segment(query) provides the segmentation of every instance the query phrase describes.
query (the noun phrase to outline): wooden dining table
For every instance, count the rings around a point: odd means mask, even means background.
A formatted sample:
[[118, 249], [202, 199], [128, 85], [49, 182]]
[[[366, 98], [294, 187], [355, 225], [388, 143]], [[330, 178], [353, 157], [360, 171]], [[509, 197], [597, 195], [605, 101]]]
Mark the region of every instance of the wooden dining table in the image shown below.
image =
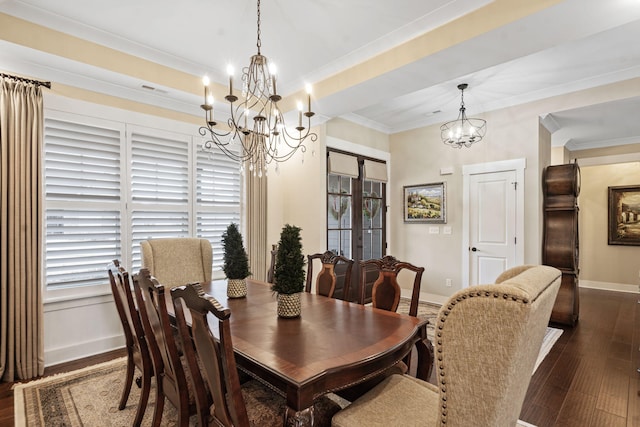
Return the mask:
[[[286, 397], [287, 410], [284, 419], [284, 426], [313, 426], [313, 401], [320, 396], [364, 382], [404, 359], [417, 344], [424, 355], [427, 320], [304, 292], [301, 294], [302, 316], [294, 318], [278, 318], [276, 296], [265, 282], [247, 279], [247, 296], [242, 298], [227, 298], [225, 281], [217, 281], [201, 284], [205, 291], [231, 310], [230, 325], [237, 365], [252, 376], [268, 384]], [[427, 380], [433, 353], [418, 358], [417, 376]]]

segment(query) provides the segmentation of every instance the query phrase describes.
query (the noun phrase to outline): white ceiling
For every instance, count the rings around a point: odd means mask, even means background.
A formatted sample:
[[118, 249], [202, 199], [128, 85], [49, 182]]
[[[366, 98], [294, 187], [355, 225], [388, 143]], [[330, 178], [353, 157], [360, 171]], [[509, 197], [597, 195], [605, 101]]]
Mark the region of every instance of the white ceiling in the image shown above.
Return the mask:
[[[457, 83], [470, 83], [464, 99], [470, 115], [640, 76], [640, 0], [565, 0], [551, 7], [394, 68], [313, 101], [318, 120], [341, 117], [390, 133], [451, 120], [457, 116], [460, 101]], [[256, 53], [256, 0], [114, 0], [108, 1], [68, 0], [0, 0], [0, 11], [198, 76], [206, 74], [224, 85], [227, 64], [232, 63], [237, 70], [248, 64], [249, 57]], [[333, 76], [492, 2], [484, 0], [267, 0], [261, 4], [262, 25], [261, 29], [262, 53], [278, 66], [278, 89], [285, 95], [299, 91], [306, 82], [315, 83]], [[199, 96], [71, 60], [0, 40], [0, 68], [198, 115]], [[574, 110], [551, 112], [547, 118], [559, 129], [553, 133], [553, 144], [578, 149], [637, 142], [640, 131], [640, 99], [631, 99]], [[142, 84], [156, 87], [156, 91], [142, 90]]]

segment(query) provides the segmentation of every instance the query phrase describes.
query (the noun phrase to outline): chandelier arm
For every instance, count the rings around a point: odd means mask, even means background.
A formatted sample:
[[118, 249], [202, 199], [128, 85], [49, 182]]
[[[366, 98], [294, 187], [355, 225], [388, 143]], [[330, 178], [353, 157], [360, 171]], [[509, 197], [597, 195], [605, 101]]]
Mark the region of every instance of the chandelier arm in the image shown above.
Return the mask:
[[228, 148], [229, 142], [223, 142], [218, 138], [221, 136], [227, 136], [231, 133], [229, 132], [225, 134], [220, 134], [207, 127], [202, 126], [199, 130], [200, 134], [205, 137], [208, 135], [212, 139], [206, 140], [203, 144], [203, 151], [211, 153], [217, 148], [222, 151], [225, 155], [234, 160], [239, 161], [244, 161], [243, 156], [239, 155]]

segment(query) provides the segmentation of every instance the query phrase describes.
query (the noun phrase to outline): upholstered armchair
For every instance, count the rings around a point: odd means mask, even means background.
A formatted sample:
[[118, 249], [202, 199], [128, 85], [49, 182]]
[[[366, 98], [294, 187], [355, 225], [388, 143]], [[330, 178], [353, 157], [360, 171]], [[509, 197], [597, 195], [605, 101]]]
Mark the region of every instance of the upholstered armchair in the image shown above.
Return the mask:
[[561, 272], [553, 267], [543, 266], [520, 266], [501, 275], [497, 284], [473, 286], [458, 291], [442, 307], [437, 318], [434, 341], [437, 386], [406, 375], [392, 375], [333, 417], [332, 426], [339, 427], [407, 425], [412, 426], [481, 426], [504, 427], [516, 425], [560, 284]]
[[200, 238], [159, 238], [141, 241], [142, 267], [148, 269], [150, 273], [160, 283], [167, 287], [181, 286], [191, 282], [211, 281], [212, 275], [212, 248], [209, 240]]

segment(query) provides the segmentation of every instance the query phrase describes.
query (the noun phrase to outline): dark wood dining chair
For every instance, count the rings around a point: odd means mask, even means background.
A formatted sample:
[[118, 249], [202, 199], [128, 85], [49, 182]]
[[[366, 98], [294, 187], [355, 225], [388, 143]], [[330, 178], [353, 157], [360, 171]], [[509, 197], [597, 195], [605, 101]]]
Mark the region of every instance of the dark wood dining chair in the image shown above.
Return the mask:
[[128, 272], [120, 265], [119, 260], [115, 260], [107, 266], [111, 289], [125, 336], [125, 343], [127, 354], [127, 362], [125, 382], [118, 409], [123, 410], [126, 406], [133, 382], [134, 375], [136, 366], [142, 375], [136, 379], [136, 384], [140, 387], [141, 391], [133, 424], [135, 426], [140, 426], [145, 412], [151, 387], [151, 379], [153, 375], [153, 364], [145, 337], [142, 323], [133, 296], [130, 278]]
[[[244, 427], [249, 426], [281, 426], [284, 418], [285, 399], [255, 380], [250, 380], [241, 385], [235, 361], [229, 322], [230, 310], [221, 306], [218, 301], [203, 292], [198, 283], [173, 288], [171, 291], [178, 330], [183, 338], [184, 352], [194, 385], [197, 408], [204, 425], [215, 425]], [[252, 399], [253, 406], [246, 407], [243, 395], [251, 392], [254, 396], [262, 388], [261, 396], [266, 398], [258, 401]], [[209, 314], [213, 315], [212, 320], [207, 319]], [[191, 321], [188, 325], [187, 318]]]
[[[409, 315], [417, 318], [422, 275], [426, 268], [416, 266], [408, 262], [398, 261], [394, 256], [386, 256], [380, 259], [373, 259], [360, 262], [360, 303], [364, 303], [366, 286], [372, 275], [375, 277], [371, 291], [371, 301], [374, 308], [396, 312], [400, 301], [401, 293], [401, 288], [398, 281], [398, 276], [403, 270], [411, 272], [413, 276], [412, 293], [410, 304]], [[430, 362], [417, 365], [424, 366], [425, 371], [416, 374], [420, 376], [427, 378], [431, 375], [433, 358], [433, 347], [431, 341], [426, 337], [416, 344], [417, 357], [421, 360]], [[411, 366], [411, 355], [404, 360], [408, 371]]]
[[278, 245], [274, 244], [273, 243], [270, 253], [270, 266], [267, 272], [266, 282], [269, 283], [273, 283], [274, 281], [275, 265], [277, 257], [278, 249]]
[[314, 260], [320, 260], [321, 268], [315, 280], [315, 293], [332, 298], [334, 297], [349, 301], [350, 299], [350, 286], [352, 270], [354, 261], [343, 256], [337, 255], [330, 251], [307, 255], [307, 267], [306, 284], [305, 288], [306, 292], [312, 292], [313, 272]]
[[373, 307], [395, 312], [399, 305], [401, 294], [401, 288], [398, 281], [398, 276], [404, 269], [414, 273], [412, 291], [409, 314], [412, 316], [417, 316], [418, 306], [422, 275], [425, 271], [424, 267], [418, 267], [408, 262], [398, 261], [394, 256], [386, 256], [380, 259], [373, 259], [360, 262], [360, 292], [359, 303], [365, 304], [365, 293], [368, 282], [372, 276], [375, 277], [371, 290], [371, 300]]
[[[167, 308], [168, 299], [165, 293], [165, 287], [152, 277], [148, 269], [143, 268], [133, 278], [134, 288], [147, 343], [151, 353], [156, 379], [156, 401], [152, 425], [154, 427], [158, 427], [161, 421], [166, 397], [176, 408], [178, 413], [178, 426], [185, 427], [189, 425], [189, 416], [197, 413], [193, 389], [190, 379], [187, 378], [185, 367], [179, 353], [178, 347]], [[201, 421], [200, 425], [204, 425]]]

